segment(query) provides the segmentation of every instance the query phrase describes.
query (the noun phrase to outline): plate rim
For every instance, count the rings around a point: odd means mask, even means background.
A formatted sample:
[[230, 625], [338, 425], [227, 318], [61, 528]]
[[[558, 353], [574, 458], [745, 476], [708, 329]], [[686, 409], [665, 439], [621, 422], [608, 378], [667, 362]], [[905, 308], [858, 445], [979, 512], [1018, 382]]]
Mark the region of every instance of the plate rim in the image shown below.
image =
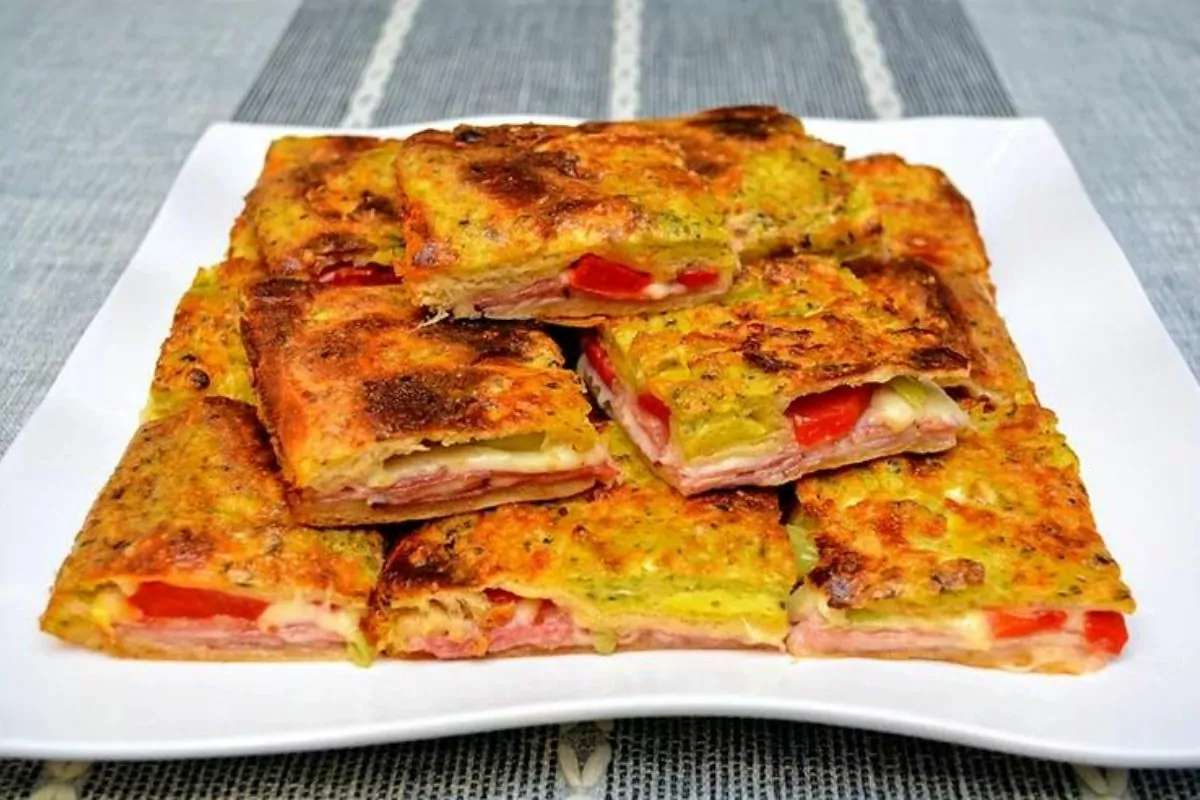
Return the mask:
[[[317, 726], [289, 736], [258, 734], [243, 739], [238, 737], [184, 739], [153, 743], [137, 742], [98, 746], [93, 742], [60, 742], [48, 746], [16, 737], [0, 736], [0, 754], [21, 758], [79, 758], [117, 760], [148, 760], [219, 757], [349, 747], [433, 738], [600, 717], [679, 716], [752, 717], [845, 726], [923, 738], [1034, 757], [1132, 767], [1200, 766], [1200, 739], [1193, 748], [1148, 751], [1072, 746], [1045, 740], [903, 713], [889, 708], [879, 712], [804, 701], [781, 706], [777, 698], [755, 695], [710, 695], [654, 693], [613, 700], [608, 698], [539, 702], [518, 707], [429, 715], [414, 720], [396, 719], [349, 725]], [[207, 137], [222, 129], [249, 129], [393, 136], [429, 127], [521, 121], [550, 124], [579, 122], [578, 118], [530, 114], [461, 117], [402, 126], [362, 129], [347, 129], [223, 122], [210, 125], [194, 146], [164, 198], [174, 195], [186, 170]], [[101, 313], [134, 272], [129, 268], [136, 262], [165, 212], [165, 198], [133, 256], [80, 336], [42, 400], [7, 448], [3, 460], [6, 464], [35, 419], [45, 411]], [[843, 123], [891, 126], [947, 120], [985, 124], [1005, 123], [1017, 130], [1032, 123], [1043, 127], [1061, 148], [1051, 126], [1040, 118], [977, 118], [941, 117], [885, 121], [804, 119], [808, 124]], [[1156, 313], [1157, 324], [1185, 370], [1189, 368]], [[1113, 239], [1124, 265], [1142, 292], [1142, 300], [1149, 303], [1128, 259]], [[1080, 191], [1090, 210], [1099, 215], [1080, 181]], [[1064, 158], [1074, 172], [1074, 166], [1064, 151]]]

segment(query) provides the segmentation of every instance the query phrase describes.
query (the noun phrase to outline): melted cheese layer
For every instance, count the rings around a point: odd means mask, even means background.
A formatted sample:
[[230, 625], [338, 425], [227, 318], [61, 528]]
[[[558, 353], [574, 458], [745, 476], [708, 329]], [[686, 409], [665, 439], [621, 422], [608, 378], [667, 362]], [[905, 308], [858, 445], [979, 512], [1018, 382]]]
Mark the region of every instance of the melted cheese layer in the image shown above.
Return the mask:
[[369, 483], [373, 487], [386, 487], [414, 478], [445, 470], [456, 473], [477, 472], [497, 472], [539, 474], [568, 471], [603, 463], [607, 457], [604, 448], [598, 445], [589, 451], [581, 452], [567, 445], [551, 445], [535, 451], [512, 451], [489, 447], [485, 445], [466, 444], [434, 449], [392, 458], [385, 461], [377, 474], [373, 475]]

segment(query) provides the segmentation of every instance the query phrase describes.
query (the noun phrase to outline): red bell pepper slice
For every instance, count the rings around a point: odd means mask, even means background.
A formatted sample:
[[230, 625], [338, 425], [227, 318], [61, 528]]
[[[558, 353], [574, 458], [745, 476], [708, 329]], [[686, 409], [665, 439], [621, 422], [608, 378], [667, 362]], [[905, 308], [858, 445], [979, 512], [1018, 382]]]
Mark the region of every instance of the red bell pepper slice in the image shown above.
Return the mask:
[[1086, 640], [1096, 649], [1115, 655], [1119, 654], [1123, 649], [1129, 638], [1124, 616], [1118, 612], [1108, 611], [1090, 611], [1085, 614], [1084, 621], [1084, 632]]
[[140, 584], [134, 594], [128, 598], [128, 602], [149, 618], [174, 618], [201, 619], [222, 616], [251, 620], [257, 619], [270, 604], [259, 599], [229, 594], [221, 591], [177, 586], [159, 581], [148, 581]]
[[616, 377], [616, 371], [607, 353], [596, 337], [591, 336], [584, 340], [583, 346], [585, 355], [593, 369], [607, 387], [611, 388]]
[[705, 288], [717, 284], [720, 279], [720, 273], [715, 270], [692, 268], [684, 270], [677, 274], [675, 281], [691, 291]]
[[993, 636], [998, 639], [1017, 638], [1061, 629], [1067, 620], [1067, 612], [1056, 610], [1017, 614], [1001, 611], [989, 612], [989, 623]]
[[578, 259], [569, 274], [569, 283], [572, 288], [578, 291], [610, 299], [641, 299], [643, 290], [655, 282], [650, 274], [619, 263], [589, 253]]
[[809, 447], [841, 437], [851, 430], [870, 403], [874, 390], [872, 385], [851, 387], [840, 387], [819, 394], [802, 396], [791, 403], [786, 412], [793, 422], [794, 437], [801, 446]]

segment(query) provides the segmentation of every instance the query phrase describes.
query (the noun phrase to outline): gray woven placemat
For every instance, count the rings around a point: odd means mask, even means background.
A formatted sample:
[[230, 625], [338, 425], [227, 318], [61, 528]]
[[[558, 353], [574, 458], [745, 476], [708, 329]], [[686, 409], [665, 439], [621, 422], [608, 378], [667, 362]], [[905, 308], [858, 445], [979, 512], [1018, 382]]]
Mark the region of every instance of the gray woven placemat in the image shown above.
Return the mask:
[[[1157, 0], [1126, 9], [1087, 0], [1048, 4], [1032, 0], [770, 0], [671, 2], [664, 0], [578, 0], [574, 2], [389, 0], [190, 0], [186, 5], [137, 0], [102, 7], [84, 0], [7, 0], [0, 10], [0, 307], [0, 450], [15, 436], [134, 250], [188, 149], [208, 122], [219, 119], [316, 124], [391, 124], [482, 113], [558, 113], [592, 117], [670, 114], [723, 103], [775, 102], [803, 115], [865, 118], [925, 114], [1038, 114], [1050, 117], [1193, 371], [1200, 367], [1200, 274], [1195, 253], [1200, 252], [1200, 161], [1188, 154], [1200, 117], [1200, 28], [1190, 0]], [[1187, 771], [1103, 772], [897, 737], [817, 726], [754, 721], [674, 719], [551, 727], [320, 754], [162, 763], [49, 764], [0, 761], [0, 797], [164, 798], [169, 797], [670, 797], [1087, 797], [1091, 796], [1200, 797], [1200, 773]]]

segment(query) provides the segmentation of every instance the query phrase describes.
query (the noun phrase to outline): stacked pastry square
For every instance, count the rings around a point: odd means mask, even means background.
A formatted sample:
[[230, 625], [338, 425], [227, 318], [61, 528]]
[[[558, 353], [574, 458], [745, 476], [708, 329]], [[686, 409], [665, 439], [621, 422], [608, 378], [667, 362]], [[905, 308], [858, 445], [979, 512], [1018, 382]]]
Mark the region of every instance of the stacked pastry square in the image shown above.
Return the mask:
[[927, 658], [1014, 669], [1084, 673], [1121, 653], [1134, 603], [1096, 529], [1075, 457], [1038, 398], [996, 308], [986, 255], [969, 204], [939, 171], [882, 155], [851, 161], [774, 107], [722, 108], [679, 119], [559, 127], [519, 125], [422, 132], [404, 141], [353, 137], [285, 138], [273, 144], [221, 264], [201, 271], [180, 304], [157, 366], [144, 423], [94, 505], [59, 576], [41, 626], [61, 639], [125, 656], [200, 659], [435, 657], [658, 648], [756, 648], [807, 656]]

